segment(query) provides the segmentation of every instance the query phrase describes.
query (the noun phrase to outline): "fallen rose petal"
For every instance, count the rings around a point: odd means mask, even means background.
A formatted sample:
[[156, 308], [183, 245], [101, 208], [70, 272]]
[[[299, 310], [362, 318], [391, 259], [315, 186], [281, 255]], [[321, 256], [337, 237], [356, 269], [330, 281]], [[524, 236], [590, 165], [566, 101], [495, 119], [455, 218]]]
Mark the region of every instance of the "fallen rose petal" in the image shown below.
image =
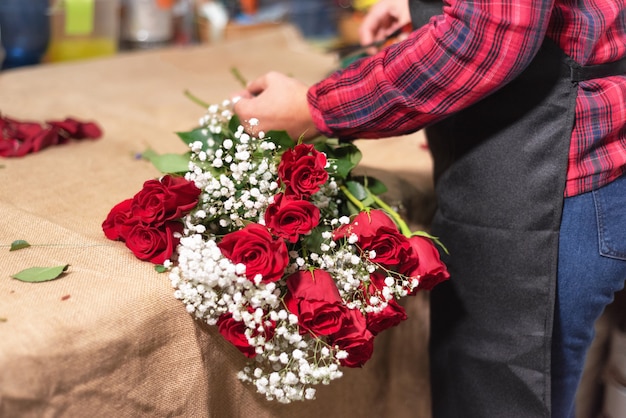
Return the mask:
[[21, 142], [16, 139], [10, 138], [3, 138], [0, 142], [0, 156], [5, 157], [12, 157], [20, 146]]
[[102, 131], [100, 127], [95, 123], [91, 122], [87, 122], [80, 125], [79, 133], [82, 137], [76, 139], [81, 139], [85, 138], [90, 139], [96, 139], [102, 137]]
[[62, 121], [46, 121], [45, 123], [49, 125], [60, 129], [66, 132], [70, 136], [74, 138], [80, 131], [80, 122], [77, 121], [71, 118], [67, 118]]
[[64, 144], [68, 142], [72, 139], [96, 139], [102, 137], [102, 130], [95, 122], [82, 122], [73, 118], [66, 118], [60, 121], [56, 120], [52, 120], [46, 121], [43, 125], [39, 123], [31, 121], [22, 121], [5, 116], [0, 116], [0, 156], [5, 157], [20, 157], [32, 153], [40, 151], [50, 146]]
[[36, 135], [32, 137], [31, 148], [28, 152], [37, 152], [49, 146], [58, 144], [61, 140], [58, 129], [54, 127], [49, 128], [51, 129], [44, 130], [40, 132]]
[[29, 137], [35, 135], [39, 133], [44, 129], [39, 123], [33, 122], [20, 122], [16, 120], [10, 119], [9, 120], [11, 124], [11, 129], [13, 129], [14, 133], [17, 138], [25, 137]]

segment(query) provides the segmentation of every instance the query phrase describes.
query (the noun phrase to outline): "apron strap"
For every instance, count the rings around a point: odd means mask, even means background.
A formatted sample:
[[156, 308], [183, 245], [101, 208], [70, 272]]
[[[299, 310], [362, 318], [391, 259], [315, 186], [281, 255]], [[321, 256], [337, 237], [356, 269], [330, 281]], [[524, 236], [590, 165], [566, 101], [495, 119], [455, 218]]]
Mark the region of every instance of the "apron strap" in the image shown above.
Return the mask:
[[624, 75], [626, 74], [626, 56], [621, 59], [613, 62], [596, 65], [583, 66], [576, 63], [572, 60], [568, 60], [568, 64], [570, 71], [570, 77], [572, 82], [578, 82], [585, 81], [597, 78], [601, 78], [613, 76]]

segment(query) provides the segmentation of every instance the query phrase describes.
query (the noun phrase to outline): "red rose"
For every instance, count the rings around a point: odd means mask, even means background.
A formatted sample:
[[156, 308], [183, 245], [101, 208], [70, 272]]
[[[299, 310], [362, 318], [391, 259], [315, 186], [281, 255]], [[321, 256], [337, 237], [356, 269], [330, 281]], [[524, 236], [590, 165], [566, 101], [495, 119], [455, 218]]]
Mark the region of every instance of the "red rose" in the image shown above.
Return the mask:
[[302, 333], [310, 332], [315, 335], [329, 335], [338, 331], [342, 326], [346, 314], [346, 310], [334, 281], [330, 275], [324, 270], [317, 270], [313, 272], [306, 270], [297, 272], [287, 277], [287, 286], [288, 290], [284, 298], [284, 302], [288, 310], [297, 316]]
[[126, 245], [133, 253], [138, 258], [145, 261], [149, 261], [155, 264], [161, 264], [166, 260], [170, 258], [179, 240], [173, 236], [175, 232], [182, 232], [183, 226], [180, 222], [170, 221], [158, 227], [141, 223], [136, 223], [129, 231], [125, 241]]
[[370, 239], [377, 234], [379, 229], [383, 228], [390, 229], [397, 229], [396, 225], [393, 221], [384, 211], [377, 209], [373, 209], [368, 212], [363, 211], [356, 215], [350, 224], [339, 227], [334, 233], [334, 238], [337, 239], [347, 237], [354, 233], [361, 239]]
[[370, 359], [374, 348], [374, 335], [366, 328], [366, 320], [362, 314], [358, 309], [348, 309], [347, 315], [342, 327], [334, 334], [329, 339], [330, 344], [336, 345], [341, 349], [347, 351], [348, 357], [339, 361], [341, 365], [347, 367], [361, 367]]
[[241, 263], [246, 266], [246, 277], [253, 282], [257, 274], [262, 276], [262, 283], [275, 282], [281, 278], [289, 261], [288, 251], [286, 246], [284, 240], [273, 237], [265, 226], [257, 224], [249, 224], [243, 228], [225, 235], [218, 245], [223, 255], [236, 264]]
[[365, 212], [360, 212], [349, 225], [345, 225], [339, 228], [335, 232], [335, 237], [347, 237], [354, 233], [358, 238], [357, 245], [364, 251], [375, 251], [375, 257], [371, 260], [387, 268], [392, 268], [405, 263], [410, 259], [412, 251], [408, 238], [401, 234], [395, 224], [383, 210], [371, 210], [369, 213]]
[[[406, 311], [402, 306], [397, 303], [395, 299], [387, 300], [387, 306], [381, 311], [373, 313], [368, 312], [366, 317], [367, 329], [375, 335], [387, 329], [397, 325], [401, 322], [407, 319]], [[385, 275], [378, 273], [374, 273], [370, 275], [370, 283], [366, 291], [366, 296], [378, 296], [381, 300], [385, 300], [381, 293], [384, 286]]]
[[318, 208], [310, 202], [303, 200], [296, 200], [283, 194], [279, 194], [274, 197], [274, 203], [270, 204], [267, 209], [265, 215], [265, 223], [272, 231], [276, 235], [286, 239], [292, 243], [297, 242], [299, 235], [308, 233], [319, 224], [320, 212]]
[[325, 168], [327, 161], [325, 154], [318, 151], [311, 144], [299, 144], [283, 153], [278, 169], [278, 174], [281, 181], [286, 187], [285, 195], [295, 195], [296, 198], [307, 197], [318, 191], [320, 186], [326, 182], [328, 178], [328, 174]]
[[255, 348], [249, 344], [248, 340], [245, 334], [247, 327], [243, 321], [237, 321], [232, 318], [232, 314], [228, 313], [229, 314], [224, 314], [219, 317], [217, 322], [218, 330], [223, 337], [243, 353], [247, 358], [254, 358], [256, 355]]
[[196, 206], [201, 191], [191, 182], [181, 177], [175, 177], [167, 175], [160, 180], [149, 180], [144, 183], [142, 190], [133, 197], [133, 203], [132, 207], [133, 215], [139, 217], [144, 223], [157, 225], [167, 221], [180, 218]]
[[132, 218], [131, 205], [133, 199], [128, 199], [121, 202], [112, 208], [102, 225], [102, 227], [106, 237], [112, 240], [125, 240], [130, 230], [139, 220]]
[[421, 236], [412, 236], [409, 240], [411, 246], [414, 254], [417, 254], [418, 264], [409, 264], [402, 273], [410, 277], [419, 277], [419, 285], [417, 289], [426, 290], [432, 290], [436, 284], [449, 279], [450, 275], [445, 264], [441, 261], [439, 253], [431, 239]]

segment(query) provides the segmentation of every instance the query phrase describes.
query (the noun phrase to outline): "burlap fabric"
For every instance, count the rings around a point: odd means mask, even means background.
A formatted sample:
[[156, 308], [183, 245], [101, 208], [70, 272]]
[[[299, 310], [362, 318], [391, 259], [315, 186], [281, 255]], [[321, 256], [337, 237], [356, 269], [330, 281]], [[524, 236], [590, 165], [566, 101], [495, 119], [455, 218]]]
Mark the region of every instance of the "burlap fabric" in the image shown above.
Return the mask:
[[[311, 83], [335, 68], [335, 59], [310, 49], [291, 28], [282, 28], [244, 39], [216, 45], [122, 54], [108, 59], [49, 65], [0, 73], [0, 112], [15, 118], [40, 121], [71, 116], [100, 123], [106, 135], [98, 141], [73, 142], [18, 159], [0, 159], [0, 385], [0, 417], [218, 417], [428, 417], [430, 409], [426, 351], [427, 301], [423, 294], [406, 303], [410, 320], [378, 337], [373, 358], [363, 369], [347, 370], [343, 378], [319, 389], [317, 400], [285, 406], [267, 402], [253, 388], [238, 381], [235, 374], [244, 364], [243, 356], [210, 327], [195, 322], [175, 298], [166, 275], [158, 275], [151, 264], [136, 260], [123, 244], [106, 240], [100, 226], [112, 206], [137, 192], [144, 181], [159, 175], [151, 165], [133, 156], [149, 147], [159, 152], [180, 152], [185, 149], [173, 132], [193, 128], [203, 110], [182, 95], [186, 88], [210, 103], [220, 101], [239, 88], [229, 69], [234, 66], [249, 78], [275, 68]], [[420, 137], [391, 141], [362, 143], [366, 162], [384, 174], [397, 169], [389, 178], [409, 206], [428, 202], [415, 197], [430, 190], [429, 161], [426, 152], [419, 148]], [[9, 278], [26, 267], [71, 264], [67, 273], [59, 280], [31, 285]], [[9, 244], [18, 238], [28, 241], [33, 247], [9, 253]], [[423, 181], [423, 188], [409, 191], [416, 181]]]

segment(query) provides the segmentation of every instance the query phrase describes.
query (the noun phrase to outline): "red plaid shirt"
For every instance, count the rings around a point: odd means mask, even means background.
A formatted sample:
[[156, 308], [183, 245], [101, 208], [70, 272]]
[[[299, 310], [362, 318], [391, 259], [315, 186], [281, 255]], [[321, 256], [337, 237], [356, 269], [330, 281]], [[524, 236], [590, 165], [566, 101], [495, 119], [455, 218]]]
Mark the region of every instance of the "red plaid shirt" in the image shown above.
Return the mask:
[[[546, 36], [555, 41], [563, 51], [582, 66], [611, 62], [626, 56], [626, 0], [461, 0], [448, 0], [442, 15], [432, 18], [428, 24], [412, 32], [408, 39], [392, 46], [372, 57], [357, 61], [345, 70], [334, 74], [310, 88], [308, 97], [313, 118], [319, 130], [326, 135], [343, 138], [374, 138], [403, 135], [420, 129], [476, 102], [519, 75], [531, 61]], [[572, 134], [565, 196], [572, 196], [592, 190], [606, 184], [626, 171], [626, 75], [579, 82], [575, 124]]]

